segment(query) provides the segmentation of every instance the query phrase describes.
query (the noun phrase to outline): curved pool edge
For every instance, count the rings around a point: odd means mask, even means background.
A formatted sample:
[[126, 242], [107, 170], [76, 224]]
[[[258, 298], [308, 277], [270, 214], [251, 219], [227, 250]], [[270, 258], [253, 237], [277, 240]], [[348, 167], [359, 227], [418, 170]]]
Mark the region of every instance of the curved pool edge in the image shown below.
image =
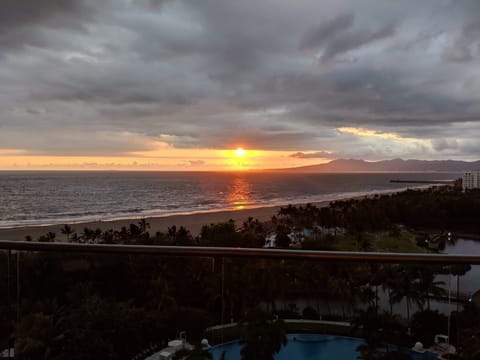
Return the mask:
[[[347, 360], [354, 360], [358, 359], [357, 347], [364, 342], [364, 339], [349, 336], [314, 333], [287, 333], [288, 343], [275, 356], [275, 360], [285, 360], [293, 358], [305, 360], [322, 359], [327, 359], [335, 357]], [[226, 355], [227, 360], [241, 360], [240, 351], [242, 344], [239, 340], [233, 340], [224, 343], [215, 345], [210, 348], [214, 360], [218, 360], [224, 351]], [[429, 352], [421, 353], [417, 353], [408, 348], [401, 349], [411, 355], [413, 360], [434, 360], [439, 358], [434, 354]], [[296, 337], [301, 338], [303, 337], [304, 341], [294, 341]]]

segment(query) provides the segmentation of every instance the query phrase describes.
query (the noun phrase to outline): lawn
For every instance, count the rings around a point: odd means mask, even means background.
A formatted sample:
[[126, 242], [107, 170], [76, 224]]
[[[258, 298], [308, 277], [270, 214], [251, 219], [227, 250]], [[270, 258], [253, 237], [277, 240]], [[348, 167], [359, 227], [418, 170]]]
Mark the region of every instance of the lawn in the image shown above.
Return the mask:
[[362, 233], [360, 237], [356, 235], [349, 235], [337, 236], [333, 245], [333, 250], [342, 251], [362, 251], [366, 249], [361, 244], [368, 244], [368, 251], [391, 252], [401, 252], [414, 253], [425, 252], [425, 250], [417, 246], [414, 233], [407, 230], [401, 230], [398, 234], [394, 235], [388, 232]]

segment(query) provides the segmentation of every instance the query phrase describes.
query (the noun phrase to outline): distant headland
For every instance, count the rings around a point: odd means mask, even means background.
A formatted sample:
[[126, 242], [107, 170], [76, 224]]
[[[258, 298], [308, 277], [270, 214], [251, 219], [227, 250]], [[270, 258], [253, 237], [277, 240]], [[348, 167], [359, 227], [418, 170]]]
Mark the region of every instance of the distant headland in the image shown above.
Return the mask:
[[397, 158], [397, 159], [374, 161], [368, 161], [360, 159], [336, 159], [324, 164], [313, 165], [284, 169], [278, 169], [275, 171], [284, 171], [307, 172], [313, 173], [316, 172], [459, 172], [476, 170], [480, 169], [480, 160], [474, 161], [444, 160], [424, 160], [410, 159], [406, 160]]

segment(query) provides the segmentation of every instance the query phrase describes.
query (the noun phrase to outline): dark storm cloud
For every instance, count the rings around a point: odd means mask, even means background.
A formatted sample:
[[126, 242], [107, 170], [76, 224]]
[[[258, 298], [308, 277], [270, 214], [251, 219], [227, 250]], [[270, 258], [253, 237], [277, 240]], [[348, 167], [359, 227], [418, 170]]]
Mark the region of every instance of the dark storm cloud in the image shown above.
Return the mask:
[[453, 45], [450, 49], [449, 47], [444, 54], [444, 59], [450, 62], [459, 63], [469, 62], [473, 60], [478, 57], [480, 50], [479, 48], [480, 44], [480, 24], [476, 23], [471, 23], [466, 25], [458, 36], [455, 40]]
[[39, 32], [39, 26], [43, 27], [60, 28], [83, 29], [83, 19], [92, 15], [92, 10], [85, 0], [51, 0], [39, 1], [17, 0], [5, 0], [0, 3], [0, 47], [19, 47], [25, 45], [46, 46], [47, 42], [44, 35]]
[[478, 113], [470, 109], [476, 104], [476, 99], [456, 99], [440, 94], [434, 94], [435, 88], [428, 92], [429, 84], [418, 85], [414, 88], [402, 83], [399, 79], [406, 78], [408, 74], [379, 71], [364, 67], [322, 74], [286, 75], [266, 81], [244, 106], [252, 105], [259, 107], [267, 99], [278, 104], [290, 103], [290, 118], [302, 118], [306, 122], [313, 124], [328, 124], [332, 126], [352, 126], [365, 127], [390, 126], [396, 128], [403, 128], [409, 126], [410, 135], [415, 135], [416, 130], [441, 123], [454, 123], [478, 120]]
[[[478, 20], [480, 17], [480, 3], [477, 1], [464, 0], [466, 1], [459, 3], [463, 5], [462, 11], [464, 15], [463, 22], [455, 32], [455, 35], [451, 46], [447, 47], [443, 55], [443, 59], [448, 62], [457, 63], [462, 63], [474, 61], [476, 58], [478, 61], [480, 54], [480, 21]], [[458, 9], [459, 5], [460, 4], [456, 4]]]
[[394, 25], [388, 25], [386, 26], [374, 31], [357, 32], [346, 34], [341, 35], [329, 42], [326, 47], [322, 55], [322, 60], [325, 61], [333, 58], [337, 55], [345, 52], [351, 50], [361, 47], [363, 45], [382, 39], [392, 36], [394, 33]]
[[77, 18], [85, 14], [87, 7], [83, 0], [52, 0], [38, 1], [16, 0], [4, 0], [1, 2], [0, 23], [0, 31], [4, 33], [16, 28], [28, 26], [33, 26], [39, 24], [47, 24], [51, 26], [71, 26], [73, 18]]
[[354, 19], [354, 13], [346, 13], [338, 16], [320, 25], [306, 34], [304, 38], [301, 42], [301, 50], [317, 49], [319, 47], [324, 45], [325, 41], [337, 34], [339, 32], [345, 31], [353, 25]]
[[144, 6], [148, 7], [155, 10], [160, 10], [162, 6], [166, 4], [168, 2], [173, 0], [136, 0], [137, 3]]
[[[237, 1], [144, 0], [95, 2], [86, 0], [17, 1], [9, 0], [0, 4], [0, 78], [0, 148], [28, 149], [29, 153], [84, 153], [120, 154], [149, 149], [152, 143], [161, 139], [176, 147], [224, 148], [236, 144], [263, 149], [281, 149], [299, 153], [297, 158], [327, 155], [310, 149], [324, 149], [347, 156], [421, 156], [426, 146], [431, 158], [437, 155], [471, 156], [475, 148], [470, 135], [478, 130], [480, 118], [480, 82], [479, 63], [480, 15], [476, 1], [425, 0], [420, 3], [387, 2], [367, 0], [363, 3], [307, 0], [298, 4], [283, 0], [274, 3], [253, 0]], [[354, 127], [419, 139], [419, 144], [388, 143], [336, 131], [341, 127]], [[72, 142], [70, 134], [80, 133], [90, 140]], [[42, 135], [42, 141], [28, 141], [31, 130]]]
[[394, 24], [386, 24], [376, 30], [370, 31], [351, 29], [354, 23], [355, 17], [353, 13], [346, 13], [338, 16], [330, 20], [325, 22], [316, 28], [306, 34], [301, 43], [300, 49], [305, 50], [318, 50], [323, 48], [321, 59], [325, 61], [332, 59], [337, 55], [362, 46], [366, 44], [392, 36], [395, 28]]

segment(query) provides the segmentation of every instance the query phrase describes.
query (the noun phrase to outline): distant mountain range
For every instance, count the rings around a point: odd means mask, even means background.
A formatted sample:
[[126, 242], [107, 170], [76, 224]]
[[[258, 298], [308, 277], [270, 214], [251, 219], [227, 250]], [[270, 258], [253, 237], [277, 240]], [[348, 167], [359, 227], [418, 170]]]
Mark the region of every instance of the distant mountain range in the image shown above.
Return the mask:
[[397, 159], [377, 161], [373, 162], [356, 159], [337, 159], [323, 164], [313, 165], [279, 170], [301, 172], [460, 172], [480, 169], [480, 160], [471, 162], [451, 160], [440, 160], [432, 161], [408, 159], [410, 160]]

